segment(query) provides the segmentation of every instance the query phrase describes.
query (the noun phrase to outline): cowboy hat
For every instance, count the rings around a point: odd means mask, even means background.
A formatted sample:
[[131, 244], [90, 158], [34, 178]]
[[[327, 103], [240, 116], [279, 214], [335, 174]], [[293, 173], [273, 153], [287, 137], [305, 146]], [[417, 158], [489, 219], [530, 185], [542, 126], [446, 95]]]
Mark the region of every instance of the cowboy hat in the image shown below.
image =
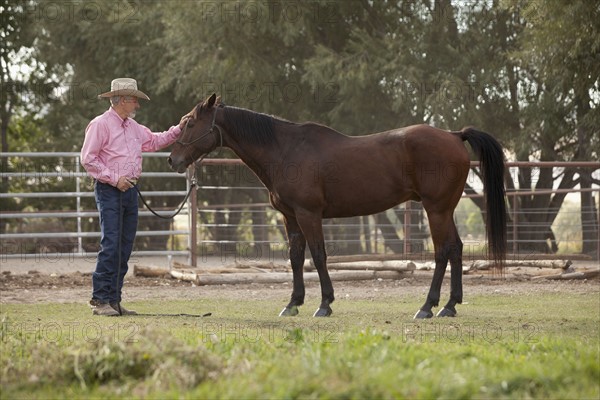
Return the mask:
[[111, 81], [111, 91], [100, 94], [97, 98], [109, 98], [115, 96], [134, 96], [143, 99], [150, 100], [148, 96], [144, 92], [137, 90], [137, 83], [135, 79], [129, 78], [118, 78]]

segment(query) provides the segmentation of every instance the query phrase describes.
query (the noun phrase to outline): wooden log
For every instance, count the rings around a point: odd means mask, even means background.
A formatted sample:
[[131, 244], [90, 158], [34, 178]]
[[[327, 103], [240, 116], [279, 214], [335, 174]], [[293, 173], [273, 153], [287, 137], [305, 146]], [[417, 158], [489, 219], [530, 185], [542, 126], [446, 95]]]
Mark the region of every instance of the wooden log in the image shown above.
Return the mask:
[[600, 276], [600, 267], [599, 269], [583, 271], [579, 271], [570, 273], [563, 274], [561, 278], [561, 279], [565, 280], [578, 279], [587, 279], [597, 277], [595, 276]]
[[424, 271], [434, 270], [435, 268], [435, 262], [429, 261], [431, 262], [419, 262], [415, 263], [416, 267], [417, 270]]
[[543, 275], [534, 277], [533, 279], [566, 280], [590, 279], [600, 275], [600, 268], [596, 269], [590, 270], [558, 274], [548, 275]]
[[188, 270], [192, 269], [197, 271], [197, 273], [239, 273], [257, 271], [257, 272], [266, 273], [271, 271], [286, 272], [290, 270], [290, 267], [282, 264], [266, 263], [240, 263], [238, 262], [218, 268], [214, 267], [205, 268], [201, 267], [194, 267], [190, 265], [177, 262], [173, 262], [173, 269]]
[[[327, 257], [327, 263], [330, 264], [344, 262], [367, 261], [385, 261], [389, 260], [421, 262], [430, 261], [434, 260], [434, 254], [430, 252], [423, 252], [421, 253], [411, 253], [403, 254], [399, 253], [385, 254], [368, 254], [346, 255], [339, 256], [331, 255]], [[564, 260], [592, 261], [592, 257], [588, 255], [578, 254], [544, 254], [525, 253], [521, 254], [507, 254], [506, 260], [519, 260], [523, 261], [538, 260]], [[485, 255], [482, 252], [481, 257], [469, 256], [464, 255], [463, 262], [465, 263], [476, 258], [479, 259]]]
[[153, 277], [163, 277], [169, 275], [169, 269], [167, 268], [155, 266], [148, 266], [136, 264], [134, 266], [134, 276]]
[[291, 272], [291, 265], [277, 264], [271, 262], [267, 263], [261, 262], [252, 262], [242, 263], [237, 261], [233, 264], [229, 265], [228, 267], [237, 269], [238, 271], [243, 270], [248, 270], [250, 273], [252, 270], [260, 272]]
[[[196, 275], [196, 279], [195, 283], [199, 285], [239, 284], [258, 283], [265, 283], [270, 284], [292, 282], [293, 278], [292, 273], [286, 272], [274, 272], [266, 274], [260, 273], [256, 274], [250, 273], [227, 274], [222, 275], [212, 274], [206, 274]], [[403, 276], [403, 273], [398, 271], [351, 271], [335, 272], [329, 274], [332, 281], [348, 281], [382, 279], [397, 279]], [[319, 282], [318, 272], [309, 272], [304, 274], [304, 278], [305, 282]]]
[[176, 261], [173, 261], [172, 264], [171, 263], [173, 269], [183, 269], [194, 268], [193, 266], [186, 264], [181, 263]]
[[[417, 268], [414, 262], [394, 261], [357, 261], [353, 262], [340, 262], [332, 264], [327, 263], [328, 270], [340, 270], [363, 271], [367, 271], [371, 270], [376, 271], [413, 271]], [[305, 270], [311, 271], [315, 270], [312, 260], [305, 265]]]
[[198, 280], [198, 274], [194, 272], [191, 272], [180, 269], [173, 269], [170, 271], [170, 275], [174, 278], [185, 281], [188, 281], [197, 284]]
[[193, 270], [199, 274], [220, 274], [243, 273], [253, 273], [258, 272], [263, 273], [267, 273], [271, 272], [268, 270], [257, 268], [238, 268], [232, 267], [216, 268], [210, 267], [212, 268], [197, 268]]
[[560, 260], [565, 261], [569, 260], [584, 261], [592, 261], [592, 257], [588, 255], [582, 254], [554, 254], [532, 253], [524, 253], [522, 254], [507, 254], [506, 259], [509, 260], [518, 260], [522, 261], [539, 260]]
[[[505, 267], [528, 267], [537, 268], [566, 269], [573, 263], [569, 260], [506, 260]], [[473, 270], [486, 270], [490, 269], [495, 266], [495, 262], [487, 260], [475, 260], [470, 263], [470, 268]]]
[[[413, 271], [417, 270], [424, 271], [435, 270], [435, 262], [431, 261], [423, 262], [402, 261], [394, 260], [389, 260], [387, 261], [366, 261], [344, 262], [339, 262], [332, 264], [327, 263], [328, 270], [354, 270], [359, 271], [363, 270], [386, 271]], [[315, 269], [313, 262], [305, 264], [305, 271], [314, 271]], [[467, 272], [472, 269], [468, 266], [463, 264], [463, 272]]]
[[434, 258], [426, 253], [421, 254], [414, 254], [410, 255], [400, 254], [363, 254], [353, 255], [331, 256], [327, 257], [327, 265], [338, 263], [358, 262], [387, 261], [400, 261], [409, 262], [416, 259], [421, 260], [426, 260]]

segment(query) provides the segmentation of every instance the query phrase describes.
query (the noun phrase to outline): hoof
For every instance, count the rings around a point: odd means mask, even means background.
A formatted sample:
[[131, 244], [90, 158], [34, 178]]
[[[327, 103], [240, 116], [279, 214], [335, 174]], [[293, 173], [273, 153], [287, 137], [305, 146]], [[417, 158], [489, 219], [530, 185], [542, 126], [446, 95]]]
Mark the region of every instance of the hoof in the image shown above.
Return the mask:
[[456, 317], [457, 314], [456, 311], [445, 307], [441, 309], [440, 310], [436, 316], [439, 317]]
[[281, 317], [294, 316], [298, 315], [299, 311], [297, 306], [292, 306], [290, 307], [286, 307], [280, 312], [279, 316]]
[[428, 319], [433, 317], [433, 313], [430, 311], [426, 311], [420, 310], [414, 315], [413, 319]]
[[328, 317], [332, 314], [332, 310], [331, 307], [327, 306], [325, 307], [321, 307], [318, 309], [316, 311], [313, 316], [314, 317]]

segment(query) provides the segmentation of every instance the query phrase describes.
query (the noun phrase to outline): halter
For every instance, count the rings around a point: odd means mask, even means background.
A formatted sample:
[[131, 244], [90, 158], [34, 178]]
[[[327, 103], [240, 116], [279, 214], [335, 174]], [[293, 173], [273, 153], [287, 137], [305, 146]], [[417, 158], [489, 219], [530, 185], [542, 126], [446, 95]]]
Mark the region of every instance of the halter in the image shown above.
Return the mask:
[[[222, 148], [223, 144], [222, 128], [215, 123], [217, 110], [220, 107], [224, 107], [224, 105], [219, 104], [215, 109], [212, 119], [211, 126], [207, 132], [201, 135], [197, 138], [193, 140], [188, 142], [184, 142], [180, 140], [178, 140], [175, 142], [183, 146], [187, 146], [195, 143], [196, 142], [201, 140], [208, 135], [214, 133], [215, 127], [218, 131], [220, 142], [219, 148]], [[185, 126], [183, 131], [180, 137], [184, 136], [189, 124], [189, 119], [188, 119]], [[195, 162], [200, 162], [209, 154], [207, 153], [200, 158]]]
[[[178, 140], [175, 142], [183, 146], [187, 146], [192, 144], [202, 139], [214, 131], [214, 128], [217, 128], [219, 130], [219, 134], [221, 138], [221, 146], [222, 144], [222, 135], [221, 128], [215, 123], [217, 110], [220, 107], [215, 107], [215, 111], [214, 111], [210, 129], [205, 133], [199, 137], [189, 142], [184, 142], [180, 140]], [[189, 121], [189, 119], [188, 119], [184, 128], [183, 133], [179, 136], [184, 136], [185, 133], [188, 127]]]

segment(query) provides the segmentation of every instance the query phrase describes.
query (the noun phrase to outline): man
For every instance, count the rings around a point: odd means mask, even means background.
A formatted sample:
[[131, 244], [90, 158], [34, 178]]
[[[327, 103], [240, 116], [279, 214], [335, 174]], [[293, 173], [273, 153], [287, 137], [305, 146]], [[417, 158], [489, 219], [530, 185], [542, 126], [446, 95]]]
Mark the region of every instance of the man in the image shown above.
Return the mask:
[[81, 154], [81, 162], [88, 173], [93, 177], [96, 202], [99, 213], [101, 230], [101, 247], [97, 257], [96, 269], [92, 276], [93, 290], [91, 304], [94, 315], [103, 315], [108, 316], [137, 314], [120, 305], [123, 281], [128, 269], [128, 261], [131, 254], [137, 229], [138, 215], [138, 196], [134, 186], [142, 173], [142, 151], [156, 151], [176, 141], [186, 121], [186, 115], [181, 120], [179, 126], [173, 126], [167, 131], [160, 133], [154, 133], [134, 120], [136, 110], [140, 108], [139, 99], [150, 100], [147, 95], [138, 90], [136, 80], [129, 78], [117, 78], [111, 82], [111, 91], [101, 94], [97, 97], [110, 99], [111, 106], [106, 112], [92, 120], [87, 127]]

